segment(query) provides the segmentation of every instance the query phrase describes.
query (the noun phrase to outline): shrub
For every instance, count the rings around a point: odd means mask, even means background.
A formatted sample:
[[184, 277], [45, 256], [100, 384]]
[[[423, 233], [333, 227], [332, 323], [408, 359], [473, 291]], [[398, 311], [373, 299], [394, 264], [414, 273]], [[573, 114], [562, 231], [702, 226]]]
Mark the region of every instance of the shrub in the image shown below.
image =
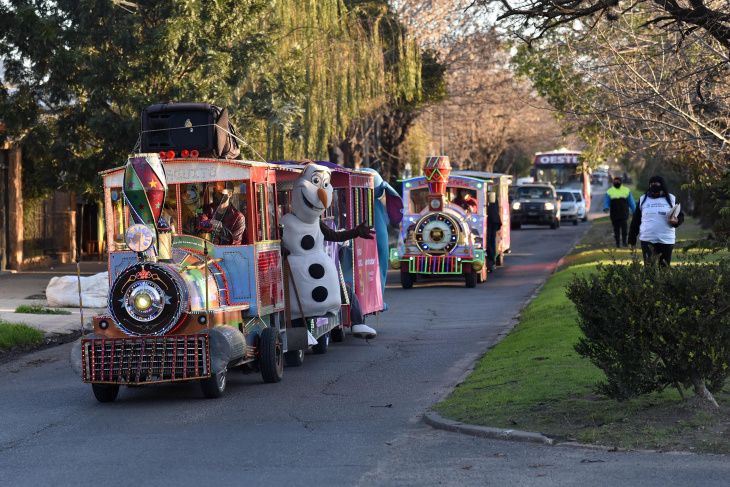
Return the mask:
[[599, 392], [620, 400], [674, 386], [679, 389], [692, 386], [697, 395], [717, 406], [711, 392], [719, 391], [730, 373], [730, 295], [726, 290], [730, 277], [730, 261], [723, 260], [714, 263], [692, 262], [670, 268], [641, 265], [637, 260], [628, 265], [614, 264], [599, 266], [597, 273], [577, 277], [568, 285], [567, 296], [575, 303], [579, 316], [579, 326], [584, 335], [575, 348], [580, 355], [588, 358], [606, 374], [606, 381], [598, 385]]

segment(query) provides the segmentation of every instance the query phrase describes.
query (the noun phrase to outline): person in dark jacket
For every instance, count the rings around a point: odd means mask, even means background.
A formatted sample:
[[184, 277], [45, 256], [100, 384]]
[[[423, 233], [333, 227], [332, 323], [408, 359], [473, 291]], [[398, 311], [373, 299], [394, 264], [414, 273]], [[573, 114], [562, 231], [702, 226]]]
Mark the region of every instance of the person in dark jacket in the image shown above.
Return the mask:
[[496, 193], [490, 192], [488, 196], [487, 217], [487, 253], [488, 271], [493, 272], [496, 267], [496, 239], [498, 231], [501, 229], [502, 224], [499, 205], [496, 199]]
[[198, 225], [201, 232], [210, 234], [212, 242], [217, 245], [240, 245], [244, 243], [244, 234], [246, 226], [244, 215], [230, 203], [230, 199], [232, 191], [232, 187], [228, 187], [222, 182], [215, 182], [212, 188], [213, 194], [213, 204], [203, 206], [203, 212], [200, 216]]
[[[681, 209], [675, 196], [668, 191], [665, 181], [661, 176], [653, 176], [649, 181], [649, 187], [647, 191], [640, 199], [632, 220], [628, 240], [630, 245], [635, 246], [638, 238], [640, 243], [645, 264], [652, 264], [658, 260], [660, 265], [670, 266], [672, 253], [676, 238], [676, 229], [684, 220], [684, 213], [676, 210]], [[676, 218], [670, 218], [676, 213]]]
[[604, 199], [604, 212], [610, 212], [610, 217], [613, 227], [616, 247], [627, 246], [628, 220], [630, 216], [636, 210], [636, 204], [630, 189], [622, 185], [622, 179], [618, 176], [613, 179], [613, 185], [607, 192]]

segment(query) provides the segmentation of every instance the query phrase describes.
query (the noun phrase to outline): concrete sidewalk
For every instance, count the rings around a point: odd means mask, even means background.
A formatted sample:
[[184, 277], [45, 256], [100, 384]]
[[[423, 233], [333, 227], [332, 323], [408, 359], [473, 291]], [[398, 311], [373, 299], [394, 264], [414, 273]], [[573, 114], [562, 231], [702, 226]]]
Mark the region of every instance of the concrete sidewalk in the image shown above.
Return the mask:
[[[63, 308], [72, 314], [63, 315], [15, 313], [15, 309], [21, 304], [47, 306], [45, 295], [45, 290], [52, 276], [76, 275], [76, 264], [66, 264], [58, 266], [10, 273], [0, 274], [0, 320], [12, 323], [21, 323], [43, 331], [46, 335], [67, 334], [80, 331], [81, 327], [79, 308]], [[107, 262], [81, 262], [81, 274], [87, 276], [106, 271]], [[104, 312], [104, 309], [84, 308], [84, 317], [87, 331], [89, 329], [91, 317], [96, 314]]]

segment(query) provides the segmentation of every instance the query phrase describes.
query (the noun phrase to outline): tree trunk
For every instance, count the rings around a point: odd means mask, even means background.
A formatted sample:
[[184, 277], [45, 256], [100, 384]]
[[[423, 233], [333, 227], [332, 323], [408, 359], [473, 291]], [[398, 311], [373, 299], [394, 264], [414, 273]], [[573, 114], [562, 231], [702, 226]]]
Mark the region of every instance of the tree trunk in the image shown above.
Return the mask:
[[701, 377], [694, 371], [690, 373], [690, 377], [693, 385], [696, 396], [705, 401], [708, 405], [712, 405], [715, 409], [719, 409], [719, 405], [716, 401], [713, 395], [707, 388], [704, 382]]

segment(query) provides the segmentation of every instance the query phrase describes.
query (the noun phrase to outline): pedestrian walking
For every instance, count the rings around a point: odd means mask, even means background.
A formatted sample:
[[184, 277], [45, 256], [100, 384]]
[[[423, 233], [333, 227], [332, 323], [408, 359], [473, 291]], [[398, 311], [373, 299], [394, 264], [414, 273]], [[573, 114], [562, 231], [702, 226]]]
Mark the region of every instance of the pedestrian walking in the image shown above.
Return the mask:
[[604, 212], [610, 212], [610, 217], [613, 227], [616, 247], [627, 246], [628, 226], [628, 220], [631, 214], [633, 214], [636, 208], [636, 203], [630, 190], [622, 184], [622, 178], [617, 176], [613, 178], [613, 185], [607, 192], [604, 199]]
[[497, 257], [496, 252], [496, 242], [497, 234], [502, 226], [502, 222], [500, 214], [500, 208], [496, 198], [496, 193], [490, 192], [488, 195], [487, 220], [487, 253], [488, 271], [493, 272], [496, 268], [496, 261]]
[[684, 215], [676, 197], [668, 191], [666, 183], [661, 176], [653, 176], [649, 181], [649, 187], [646, 193], [641, 196], [637, 209], [634, 213], [629, 234], [629, 242], [632, 246], [636, 245], [637, 237], [640, 243], [645, 264], [652, 264], [658, 259], [660, 265], [670, 266], [672, 253], [676, 238], [676, 229], [684, 220]]

